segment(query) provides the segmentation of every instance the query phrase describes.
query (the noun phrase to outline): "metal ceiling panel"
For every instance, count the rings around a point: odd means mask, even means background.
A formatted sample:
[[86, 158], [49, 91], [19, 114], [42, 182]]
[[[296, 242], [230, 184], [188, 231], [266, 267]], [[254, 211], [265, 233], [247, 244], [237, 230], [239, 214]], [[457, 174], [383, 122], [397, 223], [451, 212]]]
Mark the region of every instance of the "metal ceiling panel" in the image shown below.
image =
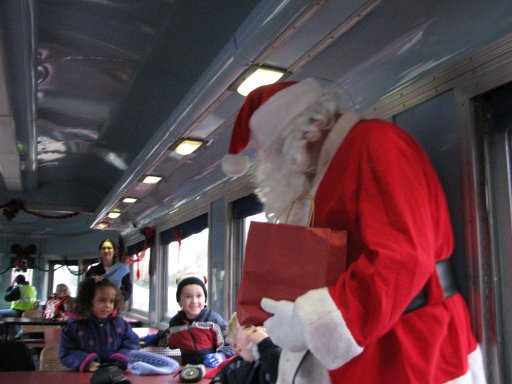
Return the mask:
[[[11, 103], [13, 119], [7, 119], [9, 111], [2, 113], [3, 135], [10, 157], [2, 150], [0, 157], [2, 177], [0, 184], [0, 202], [5, 204], [11, 199], [22, 199], [26, 208], [43, 212], [93, 212], [115, 185], [137, 156], [203, 71], [232, 37], [239, 26], [258, 2], [254, 0], [235, 2], [224, 0], [213, 2], [154, 0], [149, 1], [131, 0], [5, 0], [0, 5], [0, 29], [4, 51], [0, 61], [5, 67], [8, 81], [0, 84], [5, 95], [2, 99], [3, 110]], [[0, 231], [17, 231], [12, 221], [0, 226]], [[8, 136], [9, 121], [14, 122], [16, 137]], [[12, 181], [12, 171], [17, 171], [18, 191]], [[45, 226], [49, 234], [53, 225], [47, 222]], [[16, 165], [10, 158], [21, 161]]]
[[[498, 37], [512, 32], [510, 0], [450, 2], [415, 1], [413, 5], [404, 0], [378, 1], [247, 0], [243, 1], [137, 0], [6, 0], [0, 2], [1, 64], [5, 69], [4, 83], [0, 73], [0, 124], [11, 129], [2, 129], [3, 141], [0, 156], [0, 203], [21, 198], [27, 208], [44, 212], [86, 212], [87, 220], [70, 220], [66, 231], [77, 233], [99, 221], [110, 209], [120, 207], [127, 212], [116, 221], [114, 229], [123, 231], [133, 223], [150, 223], [228, 180], [219, 170], [218, 164], [227, 147], [232, 120], [243, 100], [231, 86], [250, 65], [265, 63], [293, 71], [287, 75], [292, 79], [319, 76], [338, 81], [345, 88], [357, 110], [364, 110], [419, 77], [427, 74]], [[196, 155], [184, 158], [171, 154], [167, 149], [180, 137], [189, 133], [208, 139], [209, 143]], [[41, 220], [29, 220], [38, 236], [63, 231], [63, 227]], [[17, 226], [18, 217], [10, 222], [0, 222], [0, 233], [30, 233], [29, 227]], [[140, 184], [141, 177], [150, 171], [166, 177], [161, 184], [148, 187]], [[141, 199], [131, 206], [118, 204], [126, 194]], [[17, 155], [19, 166], [11, 161]]]

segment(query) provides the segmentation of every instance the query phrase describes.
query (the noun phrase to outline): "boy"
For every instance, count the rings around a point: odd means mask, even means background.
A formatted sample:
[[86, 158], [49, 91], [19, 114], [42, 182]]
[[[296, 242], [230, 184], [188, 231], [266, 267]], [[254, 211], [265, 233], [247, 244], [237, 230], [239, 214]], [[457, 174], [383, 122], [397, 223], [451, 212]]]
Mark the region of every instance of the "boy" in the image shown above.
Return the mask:
[[[223, 333], [226, 328], [225, 320], [217, 313], [206, 306], [207, 293], [205, 276], [196, 274], [184, 274], [177, 279], [177, 289], [176, 298], [182, 309], [171, 319], [165, 334], [168, 335], [167, 344], [170, 348], [179, 348], [181, 352], [182, 364], [203, 364], [208, 367], [212, 368], [217, 366], [223, 361], [234, 354], [231, 348], [225, 343]], [[161, 340], [161, 334], [157, 338]]]

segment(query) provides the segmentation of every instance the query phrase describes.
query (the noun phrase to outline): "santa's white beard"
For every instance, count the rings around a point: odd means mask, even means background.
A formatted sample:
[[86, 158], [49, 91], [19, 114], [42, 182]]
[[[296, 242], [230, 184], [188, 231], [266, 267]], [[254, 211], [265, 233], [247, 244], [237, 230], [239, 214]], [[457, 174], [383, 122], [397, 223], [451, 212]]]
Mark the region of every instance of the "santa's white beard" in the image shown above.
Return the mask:
[[259, 162], [255, 170], [256, 192], [264, 206], [264, 210], [269, 221], [308, 225], [308, 217], [311, 210], [311, 200], [300, 198], [309, 195], [312, 187], [312, 180], [316, 171], [316, 165], [318, 153], [310, 152], [312, 143], [316, 143], [317, 151], [323, 145], [326, 133], [331, 130], [338, 116], [336, 108], [336, 95], [327, 92], [318, 102], [307, 109], [286, 126], [281, 128], [282, 132], [275, 141], [261, 152]]
[[[301, 170], [297, 170], [296, 164], [292, 163], [281, 153], [271, 150], [266, 154], [262, 154], [255, 170], [256, 193], [264, 206], [264, 210], [269, 221], [295, 223], [298, 216], [301, 216], [301, 207], [302, 201], [296, 201], [299, 196], [309, 193], [311, 186], [305, 171]], [[309, 164], [308, 154], [305, 150], [300, 155], [296, 153], [294, 158], [303, 164]], [[300, 160], [296, 158], [300, 156]]]

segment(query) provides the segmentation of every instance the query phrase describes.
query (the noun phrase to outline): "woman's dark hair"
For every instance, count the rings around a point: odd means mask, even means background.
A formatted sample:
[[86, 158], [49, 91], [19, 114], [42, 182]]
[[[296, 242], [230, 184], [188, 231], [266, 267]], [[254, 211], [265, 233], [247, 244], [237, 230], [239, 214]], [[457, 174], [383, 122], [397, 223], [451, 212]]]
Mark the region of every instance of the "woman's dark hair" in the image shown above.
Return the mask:
[[106, 242], [110, 242], [112, 245], [114, 253], [113, 256], [113, 261], [115, 264], [118, 260], [119, 261], [118, 251], [116, 242], [109, 238], [106, 238], [101, 241], [99, 245], [99, 250], [101, 251], [102, 248], [104, 243]]
[[114, 305], [114, 309], [119, 313], [123, 312], [125, 308], [124, 296], [114, 282], [113, 282], [107, 278], [98, 279], [97, 277], [93, 277], [85, 279], [81, 282], [78, 288], [78, 292], [72, 312], [75, 314], [83, 316], [89, 316], [91, 312], [93, 301], [97, 288], [108, 287], [114, 288], [116, 291], [116, 295]]

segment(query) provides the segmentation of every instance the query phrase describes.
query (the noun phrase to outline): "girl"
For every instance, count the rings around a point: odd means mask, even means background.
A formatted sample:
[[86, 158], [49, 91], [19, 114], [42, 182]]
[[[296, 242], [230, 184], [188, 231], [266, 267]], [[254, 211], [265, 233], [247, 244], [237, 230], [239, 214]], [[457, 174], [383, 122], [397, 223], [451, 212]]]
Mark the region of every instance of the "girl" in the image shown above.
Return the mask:
[[125, 300], [130, 298], [132, 291], [132, 285], [130, 273], [128, 267], [120, 260], [116, 250], [115, 243], [113, 240], [106, 238], [99, 245], [100, 256], [101, 260], [99, 264], [94, 265], [90, 267], [86, 274], [86, 277], [102, 276], [106, 277], [115, 282], [118, 288], [120, 288]]
[[68, 322], [62, 329], [59, 351], [59, 357], [63, 365], [77, 371], [94, 371], [103, 363], [115, 363], [125, 370], [128, 362], [128, 355], [130, 351], [139, 349], [139, 342], [137, 334], [133, 332], [129, 324], [118, 315], [124, 308], [124, 298], [114, 283], [108, 279], [96, 278], [88, 278], [80, 284], [75, 304]]

